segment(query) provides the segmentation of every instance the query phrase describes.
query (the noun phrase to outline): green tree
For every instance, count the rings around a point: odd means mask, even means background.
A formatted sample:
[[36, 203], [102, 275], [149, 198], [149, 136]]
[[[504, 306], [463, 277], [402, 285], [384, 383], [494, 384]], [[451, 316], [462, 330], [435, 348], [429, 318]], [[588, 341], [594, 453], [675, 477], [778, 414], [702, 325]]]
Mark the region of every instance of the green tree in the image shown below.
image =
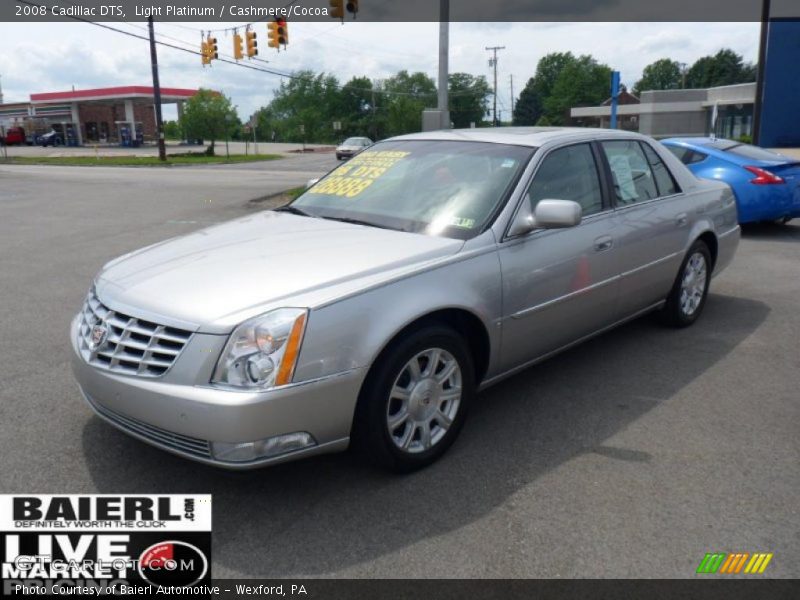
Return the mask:
[[488, 98], [492, 93], [484, 76], [475, 76], [465, 73], [454, 73], [449, 75], [448, 82], [448, 91], [450, 118], [455, 128], [468, 128], [472, 122], [479, 126], [486, 112], [488, 104]]
[[692, 65], [687, 74], [687, 87], [694, 88], [702, 88], [750, 82], [755, 80], [756, 69], [754, 65], [745, 63], [742, 56], [729, 49], [721, 49], [717, 54], [700, 58]]
[[272, 128], [276, 133], [276, 138], [286, 141], [296, 142], [309, 140], [316, 142], [332, 142], [335, 138], [331, 123], [341, 114], [341, 97], [338, 80], [334, 76], [323, 73], [316, 74], [311, 71], [300, 71], [292, 80], [282, 82], [269, 106]]
[[342, 86], [340, 93], [341, 97], [340, 104], [341, 115], [337, 120], [342, 121], [341, 137], [358, 136], [367, 136], [377, 140], [381, 127], [381, 118], [378, 114], [377, 107], [379, 94], [374, 93], [372, 81], [367, 77], [354, 77]]
[[544, 101], [544, 117], [547, 123], [554, 125], [563, 125], [569, 117], [569, 108], [577, 106], [596, 105], [601, 103], [608, 98], [610, 94], [611, 68], [606, 65], [598, 63], [591, 55], [583, 55], [563, 68], [553, 84], [551, 93]]
[[164, 128], [165, 138], [171, 140], [181, 140], [182, 136], [180, 124], [174, 120], [168, 120], [164, 122]]
[[208, 139], [212, 142], [207, 151], [208, 154], [213, 156], [215, 151], [215, 141], [227, 138], [241, 126], [236, 111], [229, 98], [220, 93], [202, 88], [186, 102], [180, 124], [188, 139]]
[[544, 113], [545, 100], [551, 96], [556, 80], [567, 65], [574, 64], [577, 60], [571, 52], [558, 52], [548, 54], [540, 59], [533, 77], [529, 79], [522, 91], [515, 105], [512, 122], [516, 125], [534, 125], [538, 124]]
[[633, 93], [637, 95], [642, 91], [649, 90], [660, 90], [677, 89], [681, 87], [682, 79], [680, 64], [676, 61], [667, 58], [663, 58], [652, 63], [646, 66], [643, 71], [642, 78], [633, 86]]
[[422, 119], [422, 111], [426, 108], [435, 107], [437, 95], [434, 81], [424, 73], [420, 72], [409, 74], [406, 70], [402, 70], [384, 82], [382, 98], [384, 102], [386, 119], [386, 135], [391, 136], [420, 131]]

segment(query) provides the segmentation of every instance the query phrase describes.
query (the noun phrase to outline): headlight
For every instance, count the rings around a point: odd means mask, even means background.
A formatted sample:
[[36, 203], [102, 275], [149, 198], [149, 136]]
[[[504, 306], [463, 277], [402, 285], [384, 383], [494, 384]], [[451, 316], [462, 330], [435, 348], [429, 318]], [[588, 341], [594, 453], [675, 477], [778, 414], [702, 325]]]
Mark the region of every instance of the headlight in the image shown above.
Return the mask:
[[308, 310], [296, 308], [285, 308], [273, 311], [239, 325], [232, 333], [219, 360], [212, 379], [212, 384], [254, 389], [265, 389], [286, 384], [291, 382], [306, 324]]

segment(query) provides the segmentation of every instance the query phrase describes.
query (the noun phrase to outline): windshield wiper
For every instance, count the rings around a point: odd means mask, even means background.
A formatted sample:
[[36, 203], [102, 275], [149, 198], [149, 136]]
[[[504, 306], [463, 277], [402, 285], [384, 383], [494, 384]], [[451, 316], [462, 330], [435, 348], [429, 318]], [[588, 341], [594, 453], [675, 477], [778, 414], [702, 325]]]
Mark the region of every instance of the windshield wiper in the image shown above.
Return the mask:
[[277, 212], [285, 212], [296, 215], [317, 218], [316, 216], [309, 213], [299, 208], [295, 207], [291, 205], [286, 205], [273, 209], [273, 210]]
[[324, 216], [320, 217], [327, 220], [332, 220], [350, 224], [354, 224], [368, 226], [377, 228], [393, 230], [398, 231], [405, 231], [402, 229], [396, 228], [363, 220], [352, 218], [342, 217]]

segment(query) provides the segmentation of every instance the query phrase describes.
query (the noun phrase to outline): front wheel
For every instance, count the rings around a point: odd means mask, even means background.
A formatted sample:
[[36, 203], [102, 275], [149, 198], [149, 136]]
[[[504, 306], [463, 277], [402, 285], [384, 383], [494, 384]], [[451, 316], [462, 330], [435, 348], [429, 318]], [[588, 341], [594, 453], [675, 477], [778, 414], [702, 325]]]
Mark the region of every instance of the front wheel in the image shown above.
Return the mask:
[[447, 327], [434, 325], [416, 331], [389, 347], [370, 372], [359, 398], [353, 430], [353, 440], [356, 447], [380, 465], [399, 472], [409, 472], [429, 465], [441, 456], [455, 440], [464, 422], [469, 404], [475, 393], [474, 367], [466, 342], [459, 334]]
[[702, 241], [698, 240], [690, 248], [682, 264], [675, 282], [666, 303], [662, 311], [662, 315], [667, 324], [677, 327], [685, 327], [694, 323], [701, 313], [706, 301], [709, 287], [711, 271], [711, 256], [707, 245]]

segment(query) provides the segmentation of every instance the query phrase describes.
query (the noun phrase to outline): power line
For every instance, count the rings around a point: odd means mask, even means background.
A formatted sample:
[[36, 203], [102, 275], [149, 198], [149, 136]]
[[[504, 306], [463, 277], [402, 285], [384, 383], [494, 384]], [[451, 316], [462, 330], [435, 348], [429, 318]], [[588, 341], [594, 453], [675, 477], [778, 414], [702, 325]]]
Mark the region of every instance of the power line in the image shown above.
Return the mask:
[[[149, 42], [149, 37], [140, 35], [127, 31], [102, 23], [91, 21], [78, 16], [69, 15], [69, 18], [131, 37]], [[273, 70], [257, 67], [246, 63], [242, 63], [222, 58], [218, 58], [220, 62], [236, 65], [245, 68], [291, 79], [298, 78], [294, 75]], [[198, 51], [157, 40], [156, 43], [163, 46], [198, 56], [202, 56], [202, 53]], [[15, 0], [16, 2], [35, 7], [43, 6], [27, 0]]]
[[[230, 59], [222, 58], [217, 58], [216, 61], [293, 80], [304, 80], [305, 76], [282, 72], [273, 69], [269, 69]], [[70, 19], [88, 24], [128, 36], [137, 39], [149, 42], [149, 36], [141, 35], [102, 23], [89, 20], [79, 16], [69, 15]], [[371, 88], [349, 88], [355, 91], [387, 95], [416, 97], [415, 98], [435, 97], [437, 91], [425, 93], [391, 91]], [[156, 39], [155, 43], [165, 47], [191, 54], [199, 57], [203, 56], [200, 51], [176, 45]], [[27, 0], [15, 0], [16, 2], [34, 7], [40, 7], [43, 5]], [[452, 94], [451, 96], [469, 95], [475, 93], [470, 91]], [[340, 90], [345, 86], [339, 83], [336, 88]], [[180, 41], [182, 43], [190, 46], [192, 42]]]

